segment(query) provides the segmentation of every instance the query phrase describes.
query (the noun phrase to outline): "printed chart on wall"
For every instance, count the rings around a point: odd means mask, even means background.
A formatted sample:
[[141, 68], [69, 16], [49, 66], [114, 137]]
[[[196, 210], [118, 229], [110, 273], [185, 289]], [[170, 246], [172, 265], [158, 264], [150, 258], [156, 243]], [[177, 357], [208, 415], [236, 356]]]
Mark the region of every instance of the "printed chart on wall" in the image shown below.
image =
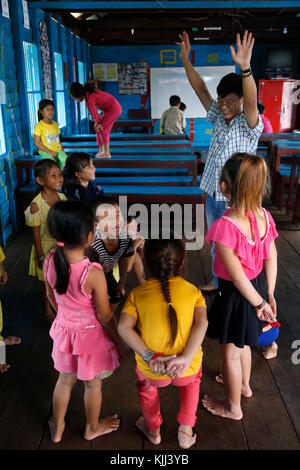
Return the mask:
[[134, 63], [132, 64], [119, 64], [118, 69], [118, 76], [119, 94], [123, 94], [132, 95], [136, 94], [141, 95], [147, 94], [147, 68], [146, 64], [138, 64]]
[[[198, 98], [188, 81], [184, 67], [166, 67], [162, 68], [151, 68], [150, 72], [151, 80], [151, 119], [160, 119], [164, 111], [169, 108], [169, 99], [171, 95], [178, 95], [186, 105], [185, 118], [205, 118], [207, 113]], [[200, 66], [194, 68], [204, 80], [213, 99], [217, 98], [216, 88], [219, 82], [224, 75], [235, 72], [235, 66]]]
[[93, 66], [94, 78], [95, 80], [106, 81], [117, 81], [118, 79], [118, 64], [116, 63], [94, 63]]

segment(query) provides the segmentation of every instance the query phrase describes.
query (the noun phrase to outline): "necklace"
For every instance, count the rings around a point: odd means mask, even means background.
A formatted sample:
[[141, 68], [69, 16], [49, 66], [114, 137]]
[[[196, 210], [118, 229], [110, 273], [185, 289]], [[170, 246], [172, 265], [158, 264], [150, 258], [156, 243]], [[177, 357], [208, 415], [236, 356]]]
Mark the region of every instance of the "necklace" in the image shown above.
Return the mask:
[[[51, 204], [49, 200], [46, 195], [45, 193], [44, 195], [42, 190], [41, 195], [42, 197], [46, 203], [50, 206], [51, 206]], [[55, 193], [58, 199], [60, 199], [57, 193]]]

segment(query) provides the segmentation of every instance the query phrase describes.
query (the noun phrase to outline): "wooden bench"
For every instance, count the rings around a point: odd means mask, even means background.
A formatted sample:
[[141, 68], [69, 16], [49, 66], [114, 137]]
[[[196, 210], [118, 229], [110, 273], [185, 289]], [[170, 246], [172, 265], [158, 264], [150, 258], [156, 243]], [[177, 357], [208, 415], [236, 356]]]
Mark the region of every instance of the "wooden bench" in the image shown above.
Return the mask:
[[[94, 182], [101, 185], [101, 186], [106, 185], [134, 185], [157, 186], [192, 186], [193, 182], [192, 176], [150, 176], [96, 176]], [[200, 184], [200, 177], [197, 177], [197, 184]]]
[[260, 143], [273, 141], [278, 140], [282, 140], [280, 139], [287, 140], [300, 140], [300, 134], [292, 133], [262, 133], [260, 137], [258, 142]]
[[116, 120], [113, 127], [116, 128], [130, 128], [141, 127], [142, 129], [146, 129], [148, 132], [153, 133], [153, 124], [152, 120], [136, 119], [130, 119], [124, 120], [126, 119], [122, 120]]
[[[145, 141], [141, 140], [139, 141], [125, 141], [110, 143], [110, 149], [129, 148], [140, 148], [138, 149], [147, 148], [191, 148], [191, 144], [190, 141], [184, 140], [177, 140], [167, 141], [157, 140], [153, 140]], [[64, 149], [69, 148], [86, 148], [98, 150], [99, 147], [96, 142], [84, 141], [67, 142], [63, 145]]]
[[[127, 133], [110, 133], [110, 141], [130, 141], [141, 140], [142, 136], [143, 141], [154, 140], [168, 141], [171, 140], [180, 140], [184, 141], [189, 140], [188, 136], [186, 134], [180, 135], [155, 134], [151, 134], [132, 133], [133, 134]], [[96, 142], [96, 134], [75, 134], [71, 136], [60, 136], [60, 141], [63, 142], [83, 142], [81, 141]]]
[[[111, 154], [114, 159], [118, 155], [122, 156], [123, 155], [138, 155], [142, 156], [159, 155], [192, 155], [194, 151], [190, 148], [182, 148], [178, 149], [176, 147], [172, 148], [117, 148], [111, 149]], [[97, 148], [83, 148], [85, 149], [75, 147], [71, 147], [65, 146], [64, 149], [66, 153], [83, 152], [90, 154], [93, 157], [97, 152]], [[104, 158], [100, 160], [105, 160]]]

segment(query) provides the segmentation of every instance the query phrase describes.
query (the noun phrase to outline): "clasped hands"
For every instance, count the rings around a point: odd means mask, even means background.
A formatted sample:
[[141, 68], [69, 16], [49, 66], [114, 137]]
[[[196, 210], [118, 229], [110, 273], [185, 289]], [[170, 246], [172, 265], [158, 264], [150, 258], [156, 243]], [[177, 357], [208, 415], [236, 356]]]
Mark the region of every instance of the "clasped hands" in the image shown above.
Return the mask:
[[189, 367], [191, 363], [191, 360], [187, 358], [183, 355], [179, 356], [175, 355], [171, 355], [169, 356], [159, 356], [154, 359], [150, 361], [149, 366], [153, 374], [162, 375], [168, 374], [167, 375], [172, 378], [179, 378]]

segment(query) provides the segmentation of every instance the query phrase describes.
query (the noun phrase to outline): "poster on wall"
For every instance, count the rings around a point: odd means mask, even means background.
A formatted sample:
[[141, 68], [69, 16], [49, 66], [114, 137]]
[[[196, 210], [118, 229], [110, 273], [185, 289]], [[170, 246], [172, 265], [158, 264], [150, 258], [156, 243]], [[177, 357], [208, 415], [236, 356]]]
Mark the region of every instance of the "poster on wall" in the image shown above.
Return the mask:
[[125, 94], [129, 95], [134, 94], [138, 94], [142, 95], [147, 94], [147, 68], [146, 64], [138, 64], [135, 63], [131, 64], [119, 64], [118, 69], [118, 78], [119, 94]]
[[10, 18], [9, 13], [9, 9], [8, 0], [1, 0], [2, 11], [2, 15], [3, 17]]
[[118, 79], [118, 64], [114, 63], [97, 63], [93, 65], [94, 78], [95, 80], [104, 81], [117, 81]]
[[41, 49], [42, 62], [43, 82], [43, 87], [45, 94], [45, 98], [52, 100], [52, 92], [51, 69], [51, 65], [50, 56], [49, 43], [46, 24], [44, 21], [40, 21], [39, 24], [40, 39]]
[[22, 0], [23, 10], [24, 23], [24, 27], [27, 29], [30, 29], [29, 15], [28, 12], [28, 5], [26, 0]]

